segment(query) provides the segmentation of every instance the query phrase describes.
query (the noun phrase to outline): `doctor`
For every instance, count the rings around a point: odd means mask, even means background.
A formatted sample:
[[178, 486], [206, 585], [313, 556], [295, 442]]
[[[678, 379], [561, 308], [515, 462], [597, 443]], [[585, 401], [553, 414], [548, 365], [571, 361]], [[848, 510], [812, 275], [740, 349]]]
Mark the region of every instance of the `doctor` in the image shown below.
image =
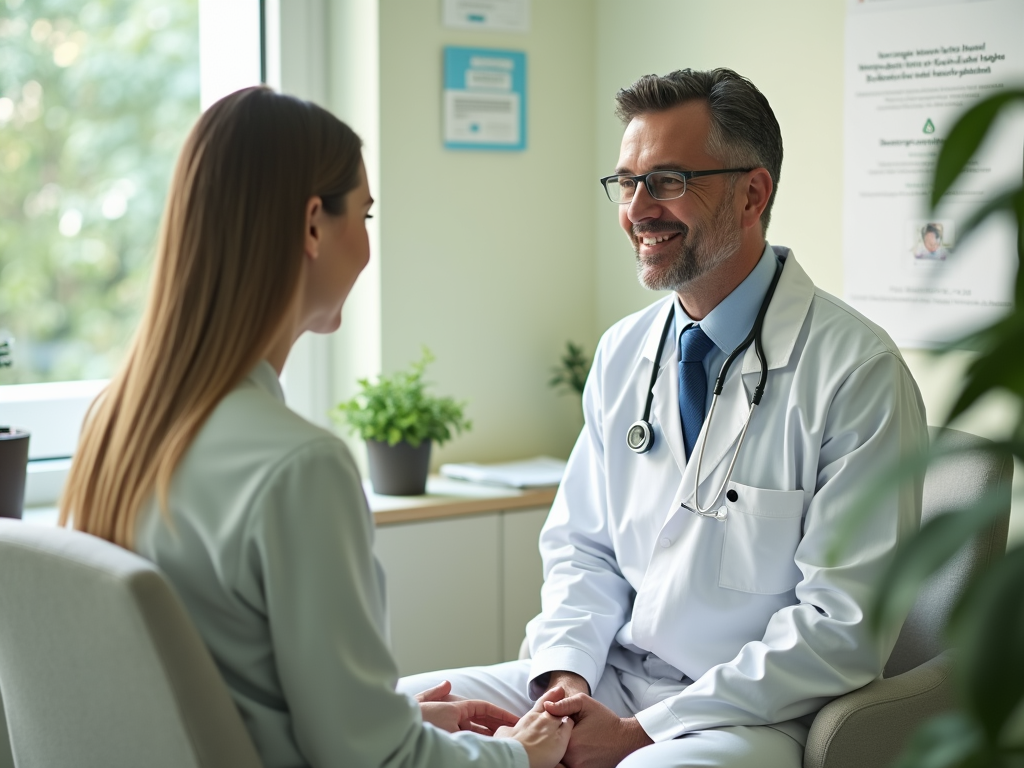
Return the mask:
[[[810, 717], [827, 701], [866, 684], [880, 674], [897, 634], [873, 635], [864, 618], [873, 588], [899, 543], [920, 521], [921, 482], [911, 483], [886, 498], [846, 544], [838, 563], [825, 557], [860, 493], [877, 472], [927, 443], [924, 407], [912, 376], [887, 333], [840, 301], [816, 288], [789, 249], [769, 246], [765, 238], [782, 165], [780, 128], [765, 97], [747, 79], [723, 69], [646, 76], [617, 94], [618, 114], [626, 126], [615, 173], [601, 181], [635, 250], [638, 278], [646, 288], [674, 293], [614, 325], [601, 340], [584, 394], [585, 423], [540, 540], [545, 572], [542, 612], [527, 627], [532, 660], [407, 678], [400, 687], [413, 693], [450, 678], [454, 692], [524, 713], [542, 692], [558, 683], [572, 695], [546, 708], [577, 720], [563, 763], [571, 766], [800, 766]], [[748, 345], [721, 376], [723, 363], [747, 341]]]

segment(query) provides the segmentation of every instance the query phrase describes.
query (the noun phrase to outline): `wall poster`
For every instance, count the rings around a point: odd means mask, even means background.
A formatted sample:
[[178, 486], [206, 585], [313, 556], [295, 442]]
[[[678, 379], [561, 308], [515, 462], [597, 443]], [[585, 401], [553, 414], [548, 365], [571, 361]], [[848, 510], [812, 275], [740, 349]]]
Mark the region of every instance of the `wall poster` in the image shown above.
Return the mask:
[[444, 146], [450, 149], [521, 150], [526, 149], [526, 53], [495, 49], [455, 47], [444, 48], [444, 92], [443, 96]]
[[986, 141], [949, 199], [934, 214], [928, 210], [931, 176], [940, 147], [957, 116], [979, 100], [1002, 89], [1024, 86], [1024, 3], [1019, 0], [848, 0], [845, 48], [844, 159], [844, 230], [843, 245], [845, 300], [887, 330], [900, 347], [934, 348], [995, 320], [1012, 307], [1012, 289], [1017, 263], [1011, 220], [991, 220], [964, 243], [959, 240], [958, 226], [988, 198], [1021, 179], [1024, 168], [1024, 113], [1009, 115], [999, 123], [997, 133]]

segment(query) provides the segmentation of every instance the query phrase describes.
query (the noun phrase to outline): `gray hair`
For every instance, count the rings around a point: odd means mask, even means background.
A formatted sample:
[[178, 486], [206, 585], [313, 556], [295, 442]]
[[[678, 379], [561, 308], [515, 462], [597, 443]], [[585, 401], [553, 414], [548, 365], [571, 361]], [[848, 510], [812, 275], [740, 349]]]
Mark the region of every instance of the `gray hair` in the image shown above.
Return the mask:
[[616, 94], [616, 115], [625, 123], [642, 114], [666, 110], [692, 100], [704, 100], [709, 107], [711, 122], [706, 148], [708, 153], [730, 167], [764, 167], [769, 173], [773, 183], [772, 193], [761, 216], [762, 232], [766, 232], [780, 179], [783, 149], [780, 127], [767, 100], [751, 81], [728, 69], [720, 68], [708, 71], [678, 70], [664, 76], [646, 75]]

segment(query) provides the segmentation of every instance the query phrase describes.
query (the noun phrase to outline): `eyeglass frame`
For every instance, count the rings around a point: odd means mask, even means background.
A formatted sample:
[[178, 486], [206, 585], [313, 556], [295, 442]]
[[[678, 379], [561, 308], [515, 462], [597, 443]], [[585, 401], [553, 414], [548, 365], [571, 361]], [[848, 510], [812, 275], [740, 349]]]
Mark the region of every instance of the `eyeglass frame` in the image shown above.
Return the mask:
[[[608, 198], [613, 204], [624, 205], [630, 204], [634, 198], [632, 197], [628, 200], [615, 201], [611, 196], [608, 186], [608, 182], [613, 179], [629, 179], [638, 185], [642, 184], [652, 199], [662, 202], [681, 198], [685, 195], [687, 184], [692, 178], [729, 173], [744, 173], [756, 170], [756, 168], [739, 168], [698, 171], [679, 171], [671, 169], [657, 169], [644, 174], [637, 175], [621, 174], [614, 174], [604, 177], [599, 180], [605, 191]], [[683, 181], [683, 191], [680, 195], [670, 198], [658, 198], [651, 191], [647, 184], [647, 178], [651, 175], [657, 173], [670, 173], [681, 177]]]

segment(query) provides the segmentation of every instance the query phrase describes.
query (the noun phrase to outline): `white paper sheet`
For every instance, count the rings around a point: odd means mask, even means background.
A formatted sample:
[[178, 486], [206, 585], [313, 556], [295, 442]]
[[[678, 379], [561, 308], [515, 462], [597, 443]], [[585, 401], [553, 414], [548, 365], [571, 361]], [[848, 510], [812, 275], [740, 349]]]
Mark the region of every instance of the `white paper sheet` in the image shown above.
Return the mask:
[[440, 473], [447, 477], [477, 483], [499, 485], [517, 488], [546, 487], [559, 484], [566, 466], [565, 461], [549, 457], [542, 456], [522, 461], [496, 464], [465, 463], [461, 464], [445, 464], [440, 467]]

